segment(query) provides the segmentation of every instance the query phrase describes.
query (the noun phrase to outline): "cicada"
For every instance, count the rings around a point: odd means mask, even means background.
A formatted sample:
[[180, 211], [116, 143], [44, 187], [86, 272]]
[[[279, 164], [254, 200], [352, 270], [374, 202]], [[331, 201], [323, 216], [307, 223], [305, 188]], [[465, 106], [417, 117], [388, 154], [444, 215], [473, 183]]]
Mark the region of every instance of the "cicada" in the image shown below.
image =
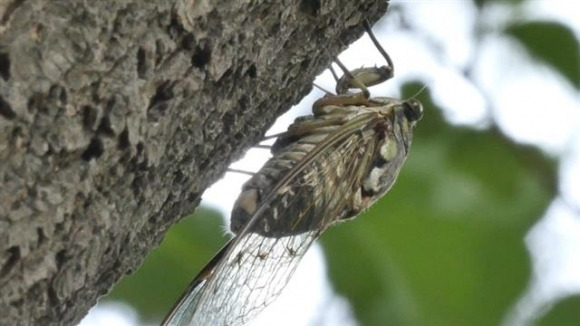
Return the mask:
[[[384, 195], [392, 187], [409, 152], [414, 127], [423, 114], [422, 104], [416, 99], [402, 100], [386, 97], [370, 98], [367, 87], [383, 82], [392, 77], [394, 73], [392, 61], [373, 35], [369, 25], [365, 22], [365, 29], [388, 63], [383, 67], [361, 68], [350, 71], [337, 59], [337, 63], [345, 74], [340, 79], [334, 74], [337, 81], [337, 95], [328, 94], [314, 103], [312, 115], [296, 119], [277, 139], [271, 149], [273, 157], [245, 183], [231, 213], [231, 230], [235, 235], [195, 278], [164, 321], [162, 325], [242, 325], [251, 320], [280, 293], [311, 244], [331, 225], [354, 218]], [[359, 90], [349, 94], [349, 89]]]

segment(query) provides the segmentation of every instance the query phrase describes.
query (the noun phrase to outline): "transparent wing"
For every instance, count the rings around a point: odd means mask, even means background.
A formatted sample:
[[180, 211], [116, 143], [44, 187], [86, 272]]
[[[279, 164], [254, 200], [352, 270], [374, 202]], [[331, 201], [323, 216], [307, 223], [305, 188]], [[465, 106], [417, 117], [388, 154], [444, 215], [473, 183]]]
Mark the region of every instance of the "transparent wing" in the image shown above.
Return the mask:
[[[231, 241], [194, 280], [180, 301], [168, 317], [164, 325], [243, 325], [251, 319], [278, 296], [287, 283], [305, 253], [316, 238], [323, 232], [325, 228], [337, 219], [344, 205], [341, 203], [350, 200], [360, 183], [370, 163], [370, 159], [376, 148], [376, 143], [370, 140], [374, 135], [361, 132], [362, 127], [372, 122], [372, 115], [367, 115], [349, 122], [335, 132], [331, 133], [310, 152], [291, 170], [282, 179], [264, 199], [245, 229]], [[293, 184], [296, 195], [292, 198], [303, 198], [300, 193], [316, 194], [311, 203], [324, 202], [323, 208], [314, 204], [303, 207], [298, 216], [283, 216], [284, 212], [279, 212], [281, 218], [289, 218], [299, 221], [313, 210], [321, 213], [320, 220], [315, 221], [317, 226], [309, 231], [282, 237], [268, 237], [250, 231], [252, 223], [261, 218], [280, 190]], [[317, 184], [309, 184], [297, 176], [314, 171], [318, 177], [308, 179]], [[325, 191], [312, 192], [313, 186]]]
[[255, 233], [249, 233], [237, 238], [241, 239], [223, 259], [219, 265], [214, 266], [211, 277], [202, 279], [196, 278], [186, 293], [167, 320], [163, 325], [243, 325], [254, 318], [262, 309], [272, 302], [285, 286], [301, 259], [316, 237], [316, 232], [308, 232], [296, 236], [280, 238], [267, 238]]
[[193, 325], [242, 325], [253, 319], [262, 309], [272, 302], [285, 286], [303, 256], [316, 237], [314, 231], [294, 236], [281, 238], [267, 238], [255, 233], [243, 235], [240, 242], [233, 249], [227, 259], [216, 272], [206, 287], [197, 308], [198, 313], [193, 317]]

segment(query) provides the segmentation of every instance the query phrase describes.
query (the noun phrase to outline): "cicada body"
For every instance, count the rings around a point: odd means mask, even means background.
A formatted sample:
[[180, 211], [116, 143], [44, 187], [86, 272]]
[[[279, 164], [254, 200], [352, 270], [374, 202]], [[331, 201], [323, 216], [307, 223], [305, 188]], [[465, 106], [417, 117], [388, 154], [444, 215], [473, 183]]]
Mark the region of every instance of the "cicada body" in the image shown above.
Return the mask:
[[413, 128], [422, 115], [422, 107], [419, 101], [412, 99], [403, 101], [387, 97], [369, 98], [365, 83], [376, 83], [377, 78], [363, 73], [350, 74], [337, 59], [346, 76], [339, 80], [338, 84], [362, 88], [360, 93], [328, 95], [314, 103], [313, 115], [299, 118], [280, 136], [272, 147], [272, 158], [246, 182], [234, 206], [231, 217], [231, 229], [235, 236], [194, 280], [165, 321], [163, 325], [243, 325], [254, 317], [280, 293], [312, 242], [331, 225], [353, 218], [369, 207], [392, 187], [407, 156], [411, 144]]
[[[421, 106], [417, 100], [401, 101], [390, 98], [375, 98], [368, 101], [371, 106], [353, 105], [344, 106], [332, 105], [317, 107], [315, 102], [314, 115], [300, 118], [289, 127], [288, 132], [279, 138], [272, 148], [273, 157], [245, 184], [232, 212], [230, 229], [237, 234], [247, 226], [245, 231], [276, 238], [310, 232], [321, 232], [334, 223], [356, 216], [390, 189], [406, 157], [412, 138], [412, 130], [416, 121], [408, 118], [412, 115], [420, 114]], [[260, 214], [260, 218], [254, 218], [266, 195], [275, 192], [274, 196]], [[283, 180], [283, 185], [277, 185]]]

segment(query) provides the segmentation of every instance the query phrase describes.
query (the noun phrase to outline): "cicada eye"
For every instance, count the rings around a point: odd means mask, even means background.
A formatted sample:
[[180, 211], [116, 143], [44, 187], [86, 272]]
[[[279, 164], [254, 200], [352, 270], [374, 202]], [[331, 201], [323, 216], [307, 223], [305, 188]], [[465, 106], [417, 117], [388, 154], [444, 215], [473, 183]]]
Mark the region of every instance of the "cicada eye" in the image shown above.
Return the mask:
[[422, 104], [417, 100], [415, 99], [411, 99], [406, 101], [401, 105], [403, 105], [404, 113], [407, 119], [412, 122], [417, 121], [421, 119], [423, 115], [423, 109]]

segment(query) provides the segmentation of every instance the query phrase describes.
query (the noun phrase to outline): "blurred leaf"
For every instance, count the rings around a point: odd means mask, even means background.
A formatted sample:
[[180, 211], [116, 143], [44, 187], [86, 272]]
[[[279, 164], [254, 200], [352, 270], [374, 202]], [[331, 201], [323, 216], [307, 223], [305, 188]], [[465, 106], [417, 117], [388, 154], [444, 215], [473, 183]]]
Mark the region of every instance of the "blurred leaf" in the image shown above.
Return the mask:
[[565, 299], [559, 302], [543, 317], [536, 321], [535, 325], [540, 326], [558, 325], [559, 326], [573, 326], [577, 325], [580, 320], [580, 296], [573, 296]]
[[[425, 117], [419, 122], [410, 155], [394, 188], [365, 215], [350, 223], [329, 230], [322, 238], [329, 264], [329, 273], [338, 291], [350, 299], [362, 325], [498, 325], [527, 285], [530, 274], [529, 256], [523, 242], [527, 230], [544, 212], [554, 193], [545, 185], [544, 178], [555, 179], [555, 165], [536, 150], [515, 145], [493, 130], [478, 131], [450, 126], [444, 122], [439, 110], [423, 99], [426, 108]], [[548, 169], [539, 175], [537, 166]], [[524, 162], [520, 153], [526, 153]]]
[[524, 45], [531, 55], [553, 67], [558, 71], [575, 87], [580, 88], [580, 45], [573, 32], [566, 26], [559, 23], [551, 22], [530, 22], [510, 26], [506, 31], [507, 34], [512, 36]]
[[202, 207], [197, 209], [195, 215], [184, 219], [167, 233], [162, 244], [149, 255], [144, 263], [136, 274], [126, 276], [104, 300], [120, 300], [128, 302], [139, 311], [140, 316], [148, 320], [160, 320], [170, 309], [193, 278], [225, 242], [226, 238], [215, 236], [223, 233], [223, 221], [220, 214], [215, 211]]

